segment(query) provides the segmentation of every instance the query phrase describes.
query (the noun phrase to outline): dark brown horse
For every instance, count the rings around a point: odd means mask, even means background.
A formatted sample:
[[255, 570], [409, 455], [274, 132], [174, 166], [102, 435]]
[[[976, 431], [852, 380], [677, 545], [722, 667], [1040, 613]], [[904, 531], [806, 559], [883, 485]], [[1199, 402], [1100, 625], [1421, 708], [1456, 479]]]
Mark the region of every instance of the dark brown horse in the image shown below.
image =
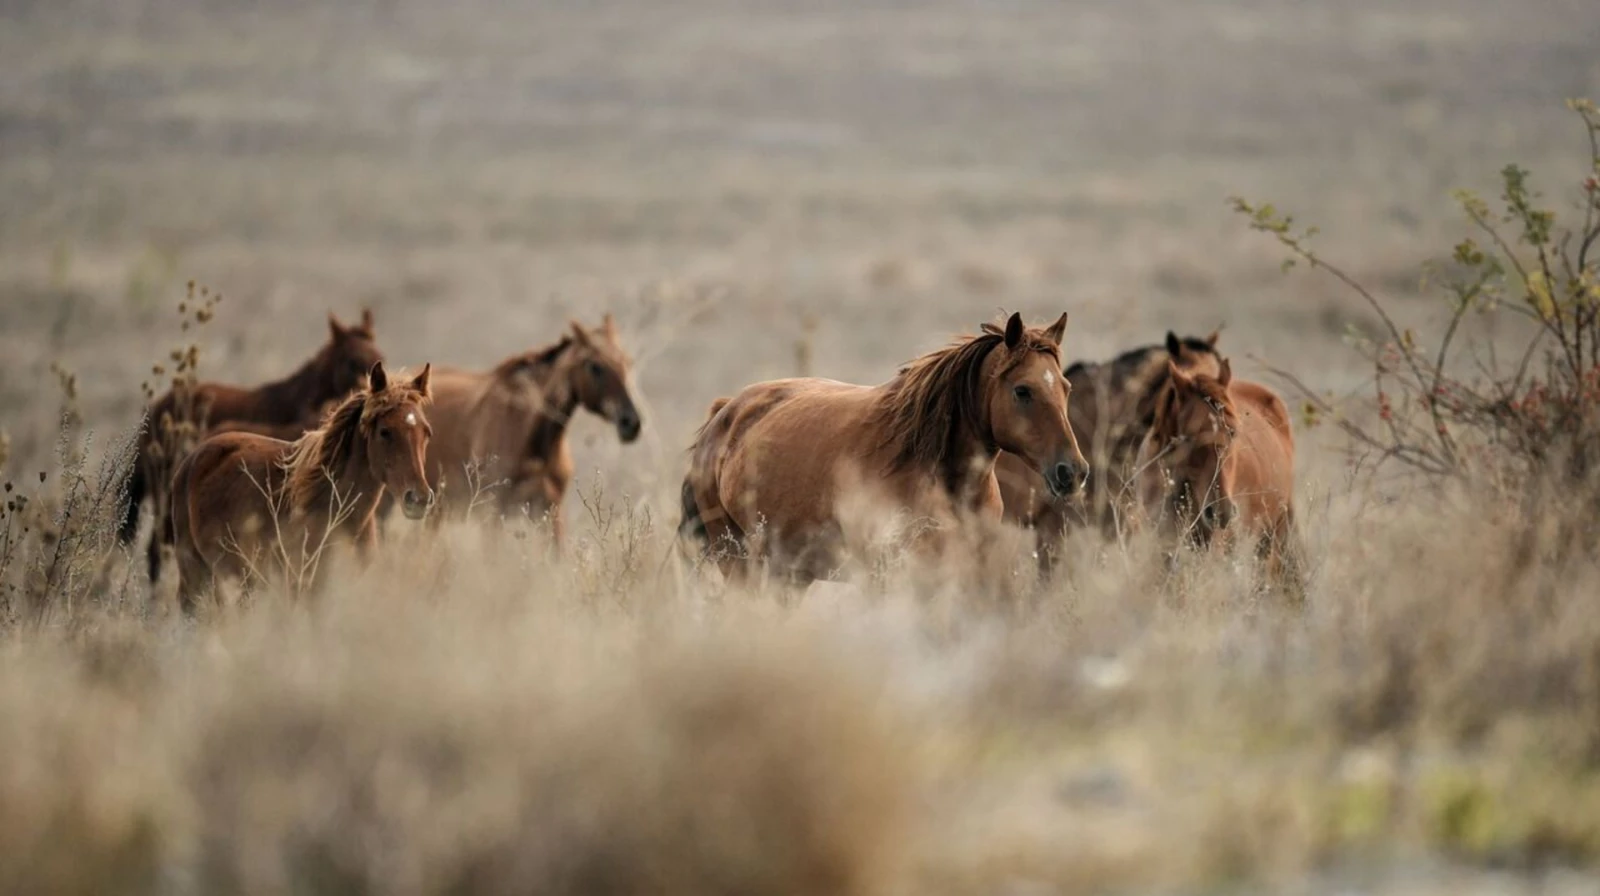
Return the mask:
[[1279, 581], [1299, 590], [1299, 546], [1294, 524], [1293, 499], [1294, 441], [1285, 403], [1266, 386], [1233, 378], [1230, 364], [1224, 359], [1217, 377], [1170, 368], [1167, 384], [1158, 395], [1154, 421], [1141, 445], [1135, 475], [1145, 520], [1170, 536], [1180, 536], [1199, 547], [1228, 545], [1238, 538], [1249, 539]]
[[1037, 550], [1042, 566], [1049, 567], [1065, 531], [1074, 526], [1098, 525], [1107, 537], [1116, 537], [1126, 512], [1137, 500], [1130, 483], [1139, 447], [1154, 419], [1156, 398], [1168, 380], [1168, 359], [1175, 361], [1180, 369], [1216, 375], [1221, 365], [1215, 347], [1219, 336], [1215, 332], [1204, 339], [1178, 336], [1169, 331], [1164, 343], [1131, 349], [1104, 363], [1074, 363], [1063, 372], [1072, 389], [1070, 420], [1074, 433], [1088, 455], [1092, 472], [1081, 501], [1063, 501], [1052, 496], [1041, 477], [1018, 458], [1003, 452], [995, 464], [1007, 521], [1035, 529]]
[[272, 571], [286, 574], [297, 592], [313, 584], [326, 547], [340, 541], [353, 542], [365, 557], [377, 540], [376, 507], [386, 490], [398, 493], [407, 518], [421, 519], [434, 500], [422, 468], [432, 429], [422, 410], [429, 397], [429, 367], [412, 380], [391, 382], [380, 361], [370, 370], [370, 388], [352, 394], [330, 413], [323, 426], [289, 442], [243, 432], [209, 436], [179, 462], [174, 474], [170, 515], [164, 534], [173, 543], [178, 561], [180, 604], [189, 613], [222, 576], [254, 580]]
[[460, 514], [478, 503], [489, 503], [500, 516], [525, 513], [536, 519], [548, 518], [558, 545], [562, 537], [561, 505], [575, 469], [565, 437], [568, 425], [579, 406], [614, 424], [620, 441], [631, 444], [640, 434], [642, 423], [629, 383], [630, 358], [621, 346], [615, 322], [607, 313], [598, 329], [589, 329], [573, 320], [567, 333], [552, 345], [511, 357], [485, 373], [440, 367], [433, 378], [434, 398], [430, 414], [438, 425], [440, 436], [430, 443], [426, 469], [445, 510]]
[[[149, 408], [129, 481], [119, 532], [124, 544], [131, 543], [138, 530], [139, 508], [147, 495], [151, 500], [158, 520], [163, 512], [172, 467], [187, 446], [221, 424], [252, 424], [275, 436], [292, 439], [316, 425], [320, 411], [362, 385], [368, 371], [383, 358], [375, 342], [372, 313], [364, 308], [360, 324], [347, 327], [329, 314], [330, 339], [316, 354], [289, 377], [252, 389], [216, 383], [202, 383], [188, 390], [166, 392]], [[150, 578], [154, 582], [159, 577], [160, 550], [153, 532], [148, 552]]]
[[[1087, 469], [1067, 420], [1068, 390], [1061, 375], [1060, 344], [1067, 320], [1065, 313], [1049, 328], [1031, 329], [1014, 313], [1003, 328], [985, 324], [982, 333], [908, 363], [890, 383], [872, 387], [811, 378], [761, 382], [714, 404], [691, 449], [690, 469], [683, 485], [681, 534], [701, 541], [702, 552], [716, 559], [728, 575], [744, 575], [752, 561], [769, 562], [778, 575], [801, 583], [829, 576], [858, 537], [853, 511], [863, 498], [877, 501], [875, 510], [925, 520], [944, 530], [969, 513], [999, 519], [1002, 507], [993, 470], [996, 454], [1003, 449], [1023, 458], [1058, 495], [1078, 490]], [[931, 530], [920, 541], [932, 549], [943, 536]]]

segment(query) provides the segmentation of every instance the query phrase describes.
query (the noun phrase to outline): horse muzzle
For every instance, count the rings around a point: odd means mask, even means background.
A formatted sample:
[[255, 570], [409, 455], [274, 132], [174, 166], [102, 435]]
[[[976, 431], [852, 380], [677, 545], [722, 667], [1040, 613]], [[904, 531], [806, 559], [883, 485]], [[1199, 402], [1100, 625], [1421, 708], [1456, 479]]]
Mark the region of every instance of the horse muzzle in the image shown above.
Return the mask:
[[431, 490], [425, 493], [421, 493], [413, 489], [409, 489], [402, 495], [402, 512], [407, 519], [414, 520], [421, 520], [427, 515], [434, 503], [434, 496]]
[[618, 414], [615, 423], [620, 441], [630, 443], [637, 439], [642, 429], [642, 422], [637, 412], [630, 409]]
[[1088, 467], [1066, 462], [1059, 462], [1044, 470], [1044, 477], [1054, 497], [1066, 497], [1079, 493], [1087, 483], [1089, 472]]

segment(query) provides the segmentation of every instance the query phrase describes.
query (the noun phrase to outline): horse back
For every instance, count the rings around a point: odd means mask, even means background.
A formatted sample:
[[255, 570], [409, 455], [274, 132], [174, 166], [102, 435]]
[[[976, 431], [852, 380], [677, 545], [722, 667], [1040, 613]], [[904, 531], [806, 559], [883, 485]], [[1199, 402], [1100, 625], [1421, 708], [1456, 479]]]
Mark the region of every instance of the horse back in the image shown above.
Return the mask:
[[292, 443], [254, 433], [230, 432], [208, 437], [181, 460], [174, 474], [175, 500], [185, 500], [199, 518], [227, 518], [249, 508], [257, 509], [271, 506], [268, 494], [277, 494], [285, 476], [280, 464], [292, 448]]
[[818, 379], [784, 379], [752, 384], [716, 408], [695, 442], [692, 465], [714, 482], [722, 504], [731, 508], [743, 504], [741, 496], [759, 495], [760, 510], [770, 517], [789, 517], [815, 524], [831, 516], [836, 464], [842, 459], [868, 460], [866, 446], [876, 444], [867, 428], [872, 388]]

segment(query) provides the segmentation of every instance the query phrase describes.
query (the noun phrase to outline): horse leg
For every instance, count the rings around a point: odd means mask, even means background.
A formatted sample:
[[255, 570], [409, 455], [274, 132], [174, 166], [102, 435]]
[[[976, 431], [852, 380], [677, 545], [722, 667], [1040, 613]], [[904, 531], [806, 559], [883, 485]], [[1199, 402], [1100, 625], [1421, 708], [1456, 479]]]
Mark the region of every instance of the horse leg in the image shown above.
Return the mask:
[[1295, 605], [1304, 603], [1306, 592], [1304, 546], [1294, 522], [1292, 510], [1286, 509], [1269, 533], [1268, 559], [1269, 571], [1273, 581]]
[[177, 554], [178, 587], [177, 592], [179, 606], [184, 616], [192, 618], [196, 616], [201, 599], [214, 594], [216, 582], [214, 572], [204, 558], [192, 550], [179, 547]]
[[717, 502], [710, 507], [701, 507], [701, 518], [705, 525], [706, 538], [702, 551], [702, 557], [712, 559], [729, 582], [744, 585], [749, 583], [754, 573], [752, 552], [756, 549], [746, 534]]
[[147, 565], [149, 582], [153, 585], [157, 583], [159, 579], [162, 565], [162, 529], [171, 527], [169, 515], [165, 515], [157, 518], [156, 530], [151, 532], [147, 547]]

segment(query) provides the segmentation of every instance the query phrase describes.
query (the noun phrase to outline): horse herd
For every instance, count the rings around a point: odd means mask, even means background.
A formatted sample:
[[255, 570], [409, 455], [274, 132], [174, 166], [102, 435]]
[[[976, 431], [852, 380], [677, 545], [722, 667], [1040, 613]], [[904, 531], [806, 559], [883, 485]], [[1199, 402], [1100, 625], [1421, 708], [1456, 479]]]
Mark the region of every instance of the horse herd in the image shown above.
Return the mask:
[[[1203, 548], [1250, 543], [1278, 579], [1295, 586], [1298, 566], [1292, 506], [1293, 440], [1285, 404], [1264, 386], [1234, 378], [1212, 335], [1138, 347], [1105, 364], [1061, 363], [1066, 313], [1048, 327], [1030, 327], [1016, 314], [907, 363], [885, 384], [870, 387], [811, 377], [760, 382], [714, 402], [690, 446], [679, 535], [732, 579], [763, 569], [800, 584], [836, 574], [857, 541], [861, 506], [919, 522], [909, 548], [940, 553], [966, 518], [1004, 519], [1034, 529], [1041, 563], [1048, 567], [1069, 527], [1096, 526], [1112, 535], [1143, 526]], [[120, 529], [125, 544], [138, 534], [140, 506], [149, 497], [155, 519], [148, 549], [149, 576], [159, 579], [167, 547], [176, 557], [180, 606], [192, 613], [223, 578], [253, 581], [277, 572], [299, 587], [314, 585], [325, 547], [350, 543], [366, 559], [379, 542], [380, 520], [397, 503], [406, 519], [435, 521], [485, 508], [495, 517], [524, 514], [548, 520], [556, 546], [562, 542], [560, 506], [575, 469], [564, 433], [579, 406], [612, 423], [624, 444], [637, 439], [643, 423], [630, 387], [630, 362], [610, 314], [592, 329], [574, 321], [558, 340], [479, 372], [426, 365], [415, 375], [391, 375], [377, 346], [372, 314], [349, 327], [330, 314], [328, 343], [289, 377], [252, 389], [209, 383], [178, 385], [150, 405], [129, 481]]]

